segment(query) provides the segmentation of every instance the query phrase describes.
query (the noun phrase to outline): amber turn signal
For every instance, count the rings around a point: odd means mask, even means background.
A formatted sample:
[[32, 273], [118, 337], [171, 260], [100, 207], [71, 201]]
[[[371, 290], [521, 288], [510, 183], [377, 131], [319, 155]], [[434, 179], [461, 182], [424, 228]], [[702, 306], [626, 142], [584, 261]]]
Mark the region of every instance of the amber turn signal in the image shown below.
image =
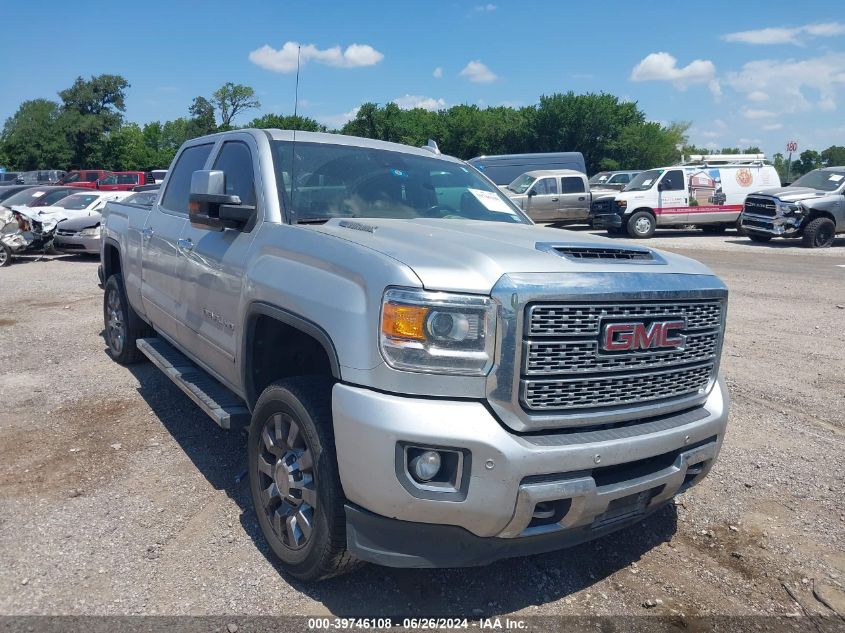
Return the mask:
[[424, 325], [429, 311], [428, 307], [387, 303], [384, 307], [382, 325], [382, 332], [386, 337], [394, 339], [425, 340]]

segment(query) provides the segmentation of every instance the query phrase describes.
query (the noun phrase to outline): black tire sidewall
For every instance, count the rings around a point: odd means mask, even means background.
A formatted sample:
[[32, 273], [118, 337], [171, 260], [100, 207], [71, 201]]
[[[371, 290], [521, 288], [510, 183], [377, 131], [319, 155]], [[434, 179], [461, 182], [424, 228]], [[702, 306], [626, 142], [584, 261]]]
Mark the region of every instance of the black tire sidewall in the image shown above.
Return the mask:
[[2, 250], [6, 257], [0, 262], [0, 267], [5, 267], [11, 265], [12, 261], [12, 253], [10, 248], [6, 244], [0, 243], [0, 250]]
[[[807, 226], [804, 232], [804, 245], [810, 248], [823, 248], [830, 247], [835, 240], [835, 223], [828, 218], [823, 217], [819, 217], [812, 220]], [[830, 231], [830, 239], [822, 244], [817, 244], [816, 241], [819, 233], [827, 228]]]
[[[319, 566], [324, 553], [331, 541], [329, 513], [334, 512], [339, 502], [342, 509], [342, 494], [339, 499], [339, 486], [333, 451], [326, 449], [317, 426], [326, 420], [315, 420], [308, 404], [301, 402], [296, 389], [289, 388], [283, 380], [270, 386], [263, 392], [256, 405], [250, 426], [248, 443], [248, 468], [251, 494], [258, 522], [264, 536], [273, 552], [284, 564], [285, 568], [297, 577], [308, 578]], [[263, 508], [257, 462], [260, 451], [262, 431], [267, 420], [277, 413], [286, 413], [296, 421], [314, 460], [318, 503], [315, 509], [313, 530], [308, 542], [302, 550], [291, 550], [277, 537]]]
[[[129, 347], [129, 321], [128, 306], [125, 291], [123, 285], [121, 274], [113, 274], [106, 282], [104, 289], [103, 307], [104, 319], [105, 337], [109, 352], [113, 359], [122, 364], [126, 364], [130, 360]], [[112, 291], [116, 291], [120, 300], [121, 310], [123, 314], [124, 330], [124, 343], [120, 354], [117, 354], [112, 347], [111, 338], [109, 330], [108, 300], [109, 296]]]

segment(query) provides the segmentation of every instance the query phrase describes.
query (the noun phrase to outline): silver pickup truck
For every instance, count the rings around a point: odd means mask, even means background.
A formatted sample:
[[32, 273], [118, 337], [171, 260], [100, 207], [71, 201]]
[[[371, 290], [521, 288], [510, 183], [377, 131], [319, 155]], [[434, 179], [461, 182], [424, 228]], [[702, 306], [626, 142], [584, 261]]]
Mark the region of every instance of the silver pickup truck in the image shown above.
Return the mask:
[[242, 130], [190, 140], [178, 151], [152, 209], [110, 202], [103, 216], [104, 329], [111, 356], [122, 364], [148, 357], [223, 428], [249, 424], [248, 465], [251, 493], [264, 536], [289, 573], [311, 582], [340, 573], [363, 561], [398, 567], [468, 566], [575, 545], [639, 521], [700, 480], [716, 460], [727, 428], [728, 395], [719, 371], [727, 302], [726, 286], [701, 264], [677, 255], [618, 244], [599, 237], [537, 227], [488, 180], [465, 162], [441, 155], [434, 145], [421, 148], [335, 135], [272, 130]]
[[832, 245], [837, 234], [845, 233], [845, 165], [814, 170], [802, 176], [789, 186], [761, 191], [746, 197], [740, 219], [741, 227], [752, 241], [767, 242], [774, 237], [801, 238], [804, 246], [812, 248], [827, 247]]

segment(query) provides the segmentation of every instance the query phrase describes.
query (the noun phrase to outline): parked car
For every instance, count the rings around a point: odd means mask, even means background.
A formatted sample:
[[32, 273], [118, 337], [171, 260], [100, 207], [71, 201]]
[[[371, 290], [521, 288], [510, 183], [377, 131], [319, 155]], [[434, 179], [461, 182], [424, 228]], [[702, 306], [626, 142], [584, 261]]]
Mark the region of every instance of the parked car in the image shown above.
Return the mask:
[[60, 179], [64, 176], [66, 172], [62, 170], [36, 170], [20, 172], [16, 180], [16, 184], [26, 184], [30, 185], [47, 184], [53, 184], [58, 183]]
[[641, 172], [639, 171], [605, 171], [596, 173], [588, 181], [590, 188], [592, 192], [612, 190], [619, 191], [623, 190], [628, 183]]
[[153, 191], [157, 191], [160, 189], [161, 185], [157, 183], [151, 184], [140, 185], [133, 187], [131, 191], [136, 192]]
[[4, 172], [0, 172], [0, 186], [3, 186], [17, 184], [17, 180], [19, 176], [19, 172], [9, 171]]
[[123, 199], [123, 204], [135, 204], [145, 206], [153, 206], [159, 195], [159, 189], [149, 189], [151, 190], [133, 191], [131, 195]]
[[97, 182], [101, 179], [109, 176], [112, 172], [104, 170], [88, 169], [82, 170], [75, 170], [68, 173], [61, 179], [60, 184], [65, 184], [80, 188], [97, 189]]
[[[87, 191], [81, 192], [77, 189], [75, 193], [65, 197], [51, 205], [36, 207], [35, 212], [41, 216], [54, 216], [59, 221], [71, 218], [87, 217], [99, 212], [108, 201], [122, 199], [132, 195], [128, 192], [115, 192]], [[24, 207], [13, 207], [16, 209]]]
[[395, 567], [457, 567], [577, 545], [640, 521], [704, 478], [716, 461], [726, 430], [729, 397], [719, 371], [728, 289], [704, 265], [678, 255], [534, 225], [497, 187], [465, 163], [435, 150], [340, 135], [272, 130], [235, 130], [187, 141], [178, 151], [160, 198], [146, 213], [134, 205], [110, 201], [103, 212], [104, 327], [110, 357], [125, 365], [147, 357], [224, 429], [249, 424], [246, 452], [249, 487], [260, 531], [288, 574], [312, 582], [353, 569], [360, 560]]
[[0, 187], [0, 205], [2, 205], [4, 200], [21, 191], [32, 188], [32, 185], [5, 185]]
[[814, 170], [800, 177], [790, 185], [782, 188], [764, 190], [750, 195], [746, 198], [740, 224], [752, 241], [765, 242], [775, 237], [800, 238], [806, 248], [831, 247], [837, 234], [845, 233], [845, 165]]
[[764, 155], [713, 155], [692, 157], [689, 163], [644, 171], [634, 178], [621, 192], [593, 200], [590, 213], [594, 227], [607, 229], [609, 233], [626, 233], [635, 238], [646, 238], [653, 235], [657, 227], [675, 227], [693, 225], [710, 232], [720, 232], [729, 227], [739, 227], [739, 218], [746, 195], [763, 187], [781, 186], [779, 176], [773, 165], [764, 162]]
[[520, 175], [530, 171], [571, 169], [582, 173], [586, 173], [584, 158], [581, 152], [557, 152], [555, 153], [538, 153], [503, 155], [482, 156], [471, 159], [467, 162], [481, 171], [497, 185], [503, 187], [509, 184]]
[[531, 171], [519, 176], [502, 191], [533, 220], [540, 223], [583, 221], [588, 219], [592, 197], [588, 185], [586, 176], [582, 172], [566, 169], [564, 170], [541, 170]]
[[159, 184], [163, 183], [167, 173], [167, 169], [162, 169], [160, 170], [153, 170], [149, 173], [151, 173], [154, 180], [155, 184]]
[[0, 220], [4, 219], [3, 214], [7, 215], [13, 206], [38, 207], [50, 205], [73, 193], [77, 193], [79, 190], [68, 186], [27, 186], [23, 189], [8, 197], [0, 203]]
[[155, 184], [155, 180], [150, 172], [130, 171], [125, 171], [121, 172], [115, 172], [97, 181], [97, 189], [105, 191], [130, 191], [135, 187], [141, 185]]

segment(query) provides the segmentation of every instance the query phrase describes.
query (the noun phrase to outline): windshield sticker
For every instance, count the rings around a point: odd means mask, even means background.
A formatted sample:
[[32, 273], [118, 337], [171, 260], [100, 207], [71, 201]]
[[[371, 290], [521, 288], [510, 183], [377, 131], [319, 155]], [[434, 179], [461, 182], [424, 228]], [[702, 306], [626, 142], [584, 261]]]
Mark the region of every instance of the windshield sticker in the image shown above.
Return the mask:
[[398, 169], [394, 169], [390, 172], [394, 175], [398, 177], [405, 177], [408, 175], [403, 171]]
[[41, 191], [36, 191], [38, 192], [34, 192], [32, 195], [33, 198], [37, 198], [42, 196], [47, 192]]
[[489, 211], [507, 213], [513, 215], [514, 213], [512, 209], [508, 206], [506, 202], [499, 197], [497, 193], [470, 188], [467, 190], [472, 193], [481, 204], [483, 204]]
[[647, 187], [651, 185], [653, 181], [653, 179], [647, 179], [643, 181], [642, 186]]
[[829, 180], [834, 182], [838, 182], [842, 180], [845, 176], [841, 175], [838, 175], [834, 174], [829, 177]]

